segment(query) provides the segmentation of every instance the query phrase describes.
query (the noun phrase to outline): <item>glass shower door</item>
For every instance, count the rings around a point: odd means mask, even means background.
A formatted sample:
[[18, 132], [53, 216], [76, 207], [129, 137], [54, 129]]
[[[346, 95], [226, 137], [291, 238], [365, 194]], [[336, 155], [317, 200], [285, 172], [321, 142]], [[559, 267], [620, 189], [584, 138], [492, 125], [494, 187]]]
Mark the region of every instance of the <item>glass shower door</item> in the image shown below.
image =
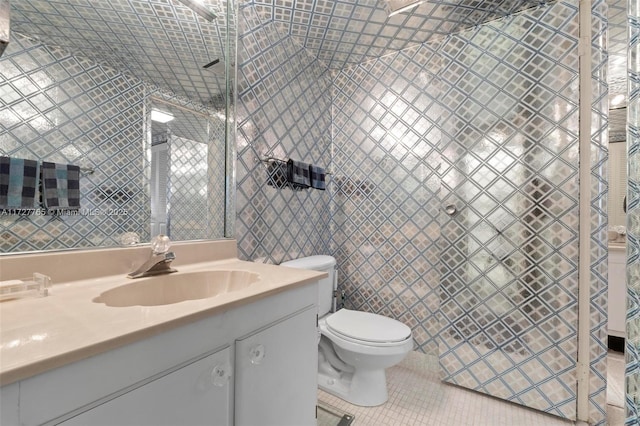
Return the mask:
[[[441, 259], [439, 360], [445, 381], [566, 418], [576, 419], [577, 371], [578, 273], [578, 204], [577, 71], [572, 68], [578, 52], [568, 28], [549, 33], [533, 27], [524, 38], [521, 31], [530, 23], [521, 15], [499, 28], [457, 35], [441, 47], [444, 67], [440, 70], [442, 117]], [[574, 13], [561, 4], [546, 10], [549, 19]], [[534, 48], [529, 42], [547, 47], [546, 53]]]
[[445, 175], [442, 236], [445, 246], [442, 253], [440, 361], [446, 381], [538, 409], [571, 418], [575, 417], [577, 341], [577, 237], [572, 224], [557, 219], [557, 206], [554, 199], [564, 197], [553, 181], [529, 172], [517, 152], [524, 149], [510, 149], [491, 142], [481, 147], [463, 151]]

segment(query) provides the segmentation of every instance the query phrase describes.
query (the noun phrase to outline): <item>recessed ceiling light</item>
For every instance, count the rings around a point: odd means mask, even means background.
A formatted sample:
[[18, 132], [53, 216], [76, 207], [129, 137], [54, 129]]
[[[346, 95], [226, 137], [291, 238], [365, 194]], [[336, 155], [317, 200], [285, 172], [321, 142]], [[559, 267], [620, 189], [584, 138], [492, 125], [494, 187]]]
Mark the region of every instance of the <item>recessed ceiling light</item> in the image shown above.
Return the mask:
[[174, 119], [174, 117], [172, 114], [162, 111], [156, 109], [152, 109], [151, 114], [151, 119], [154, 121], [161, 123], [166, 123]]
[[218, 17], [206, 6], [204, 4], [201, 0], [178, 0], [190, 8], [196, 13], [211, 23], [213, 21]]
[[625, 95], [623, 94], [618, 94], [612, 98], [610, 102], [611, 104], [611, 106], [617, 106], [623, 103], [625, 99]]
[[389, 17], [405, 12], [414, 8], [425, 2], [427, 0], [385, 0], [389, 7]]

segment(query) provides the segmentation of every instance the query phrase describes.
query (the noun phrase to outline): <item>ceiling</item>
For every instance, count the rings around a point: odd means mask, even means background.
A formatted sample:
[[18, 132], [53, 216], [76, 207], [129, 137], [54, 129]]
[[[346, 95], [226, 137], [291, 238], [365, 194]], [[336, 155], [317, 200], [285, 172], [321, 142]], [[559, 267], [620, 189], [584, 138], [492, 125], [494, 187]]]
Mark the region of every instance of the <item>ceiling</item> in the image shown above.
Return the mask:
[[[331, 69], [341, 69], [389, 54], [416, 44], [434, 40], [515, 13], [552, 2], [554, 0], [460, 0], [426, 1], [410, 11], [389, 17], [390, 8], [384, 0], [253, 0], [259, 13], [266, 19], [277, 23], [283, 33], [289, 34], [300, 45]], [[608, 44], [609, 62], [608, 71], [609, 93], [611, 100], [627, 93], [627, 0], [612, 0], [607, 2], [608, 10]], [[611, 107], [626, 106], [626, 101]]]
[[[161, 88], [205, 105], [212, 103], [218, 104], [225, 91], [224, 55], [223, 48], [226, 35], [225, 11], [226, 5], [218, 0], [199, 0], [217, 16], [212, 22], [197, 14], [185, 4], [190, 0], [11, 0], [11, 30], [42, 42], [51, 47], [59, 47], [70, 53], [83, 56], [154, 84]], [[208, 68], [202, 66], [220, 58], [219, 63]]]
[[[224, 46], [226, 35], [226, 0], [11, 0], [11, 26], [14, 31], [75, 54], [82, 55], [130, 74], [205, 105], [218, 104], [225, 91], [224, 66]], [[544, 4], [546, 0], [462, 0], [426, 1], [410, 11], [389, 17], [389, 5], [383, 0], [252, 0], [260, 14], [266, 19], [275, 23], [315, 57], [331, 69], [340, 69], [453, 33], [530, 8]], [[610, 35], [611, 59], [610, 76], [613, 94], [626, 90], [626, 15], [625, 0], [616, 0], [610, 3], [611, 30]], [[195, 2], [202, 4], [217, 16], [211, 23], [186, 5]], [[219, 58], [221, 62], [206, 69], [203, 65]]]
[[463, 0], [427, 1], [407, 12], [388, 17], [389, 8], [384, 0], [254, 0], [257, 10], [263, 17], [279, 24], [284, 32], [289, 34], [329, 68], [339, 69], [418, 44], [453, 33], [530, 8], [547, 3], [539, 0]]
[[[80, 54], [166, 87], [180, 86], [185, 95], [206, 100], [213, 92], [222, 93], [224, 86], [223, 60], [214, 70], [203, 70], [202, 66], [218, 58], [223, 59], [226, 0], [12, 0], [12, 30], [75, 54]], [[384, 0], [254, 0], [257, 9], [266, 18], [276, 23], [329, 68], [338, 69], [458, 31], [529, 8], [545, 3], [541, 0], [463, 0], [427, 1], [408, 12], [388, 17], [389, 7]], [[218, 16], [212, 23], [197, 14], [184, 3], [199, 2]], [[216, 82], [210, 89], [212, 75]]]

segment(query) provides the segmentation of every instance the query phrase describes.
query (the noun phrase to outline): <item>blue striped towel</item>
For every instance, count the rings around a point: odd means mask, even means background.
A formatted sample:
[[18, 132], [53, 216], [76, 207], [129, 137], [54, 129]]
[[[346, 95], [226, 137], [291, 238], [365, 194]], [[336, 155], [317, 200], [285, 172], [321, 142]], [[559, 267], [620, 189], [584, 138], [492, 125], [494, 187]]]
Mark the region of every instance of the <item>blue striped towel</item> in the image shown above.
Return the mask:
[[53, 211], [64, 210], [78, 210], [80, 207], [80, 195], [79, 184], [80, 170], [79, 166], [46, 162], [42, 162], [43, 190], [43, 201], [46, 208]]
[[39, 185], [39, 164], [37, 161], [0, 156], [0, 209], [10, 209], [27, 208], [32, 209], [36, 207], [37, 193]]
[[314, 165], [310, 165], [309, 167], [311, 187], [317, 189], [322, 190], [326, 190], [325, 179], [326, 174], [324, 168]]
[[299, 161], [289, 159], [287, 163], [287, 178], [290, 184], [294, 187], [306, 188], [310, 187], [311, 183], [310, 177], [309, 164]]

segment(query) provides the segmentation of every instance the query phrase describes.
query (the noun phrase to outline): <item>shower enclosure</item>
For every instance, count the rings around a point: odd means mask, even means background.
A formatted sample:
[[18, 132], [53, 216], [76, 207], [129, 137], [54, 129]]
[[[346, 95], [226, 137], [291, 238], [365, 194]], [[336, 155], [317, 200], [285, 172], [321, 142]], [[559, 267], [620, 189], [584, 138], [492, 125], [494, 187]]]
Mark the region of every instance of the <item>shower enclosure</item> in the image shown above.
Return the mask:
[[[606, 227], [606, 212], [601, 203], [606, 194], [606, 146], [601, 143], [606, 132], [606, 87], [602, 83], [606, 4], [597, 1], [585, 13], [593, 25], [581, 24], [578, 0], [531, 5], [481, 22], [471, 19], [487, 9], [498, 10], [485, 2], [472, 12], [458, 3], [427, 2], [408, 13], [389, 18], [383, 1], [373, 5], [336, 0], [321, 8], [320, 2], [277, 3], [282, 13], [268, 13], [277, 7], [259, 0], [240, 4], [239, 81], [239, 195], [239, 250], [246, 259], [273, 252], [276, 260], [328, 252], [338, 259], [340, 288], [347, 293], [345, 307], [389, 316], [411, 326], [417, 351], [440, 360], [443, 380], [566, 418], [588, 418], [594, 425], [605, 421], [606, 250], [597, 245]], [[331, 169], [327, 193], [310, 202], [310, 196], [276, 191], [266, 184], [260, 154], [281, 152], [300, 158], [321, 158]], [[329, 240], [317, 237], [316, 221], [297, 222], [310, 204], [330, 211]], [[581, 71], [580, 31], [592, 32], [592, 71]], [[305, 31], [304, 15], [337, 17], [322, 31]], [[585, 96], [580, 80], [592, 76], [593, 102]], [[321, 138], [303, 136], [328, 128], [332, 133]], [[583, 189], [583, 164], [593, 182]], [[593, 120], [593, 129], [579, 129], [587, 117]], [[437, 22], [459, 23], [454, 32]], [[345, 35], [358, 24], [358, 38]], [[582, 253], [585, 243], [594, 249]]]
[[[448, 118], [442, 121], [442, 215], [441, 331], [439, 342], [439, 356], [443, 380], [569, 419], [577, 419], [579, 375], [578, 366], [580, 237], [580, 136], [578, 127], [581, 111], [577, 22], [579, 14], [577, 3], [564, 2], [516, 16], [466, 34], [454, 35], [441, 49], [444, 67], [440, 72], [440, 99]], [[602, 380], [602, 349], [590, 360], [596, 379]], [[594, 159], [603, 155], [594, 148]], [[549, 22], [565, 22], [552, 27]], [[579, 307], [590, 312], [589, 305]]]

